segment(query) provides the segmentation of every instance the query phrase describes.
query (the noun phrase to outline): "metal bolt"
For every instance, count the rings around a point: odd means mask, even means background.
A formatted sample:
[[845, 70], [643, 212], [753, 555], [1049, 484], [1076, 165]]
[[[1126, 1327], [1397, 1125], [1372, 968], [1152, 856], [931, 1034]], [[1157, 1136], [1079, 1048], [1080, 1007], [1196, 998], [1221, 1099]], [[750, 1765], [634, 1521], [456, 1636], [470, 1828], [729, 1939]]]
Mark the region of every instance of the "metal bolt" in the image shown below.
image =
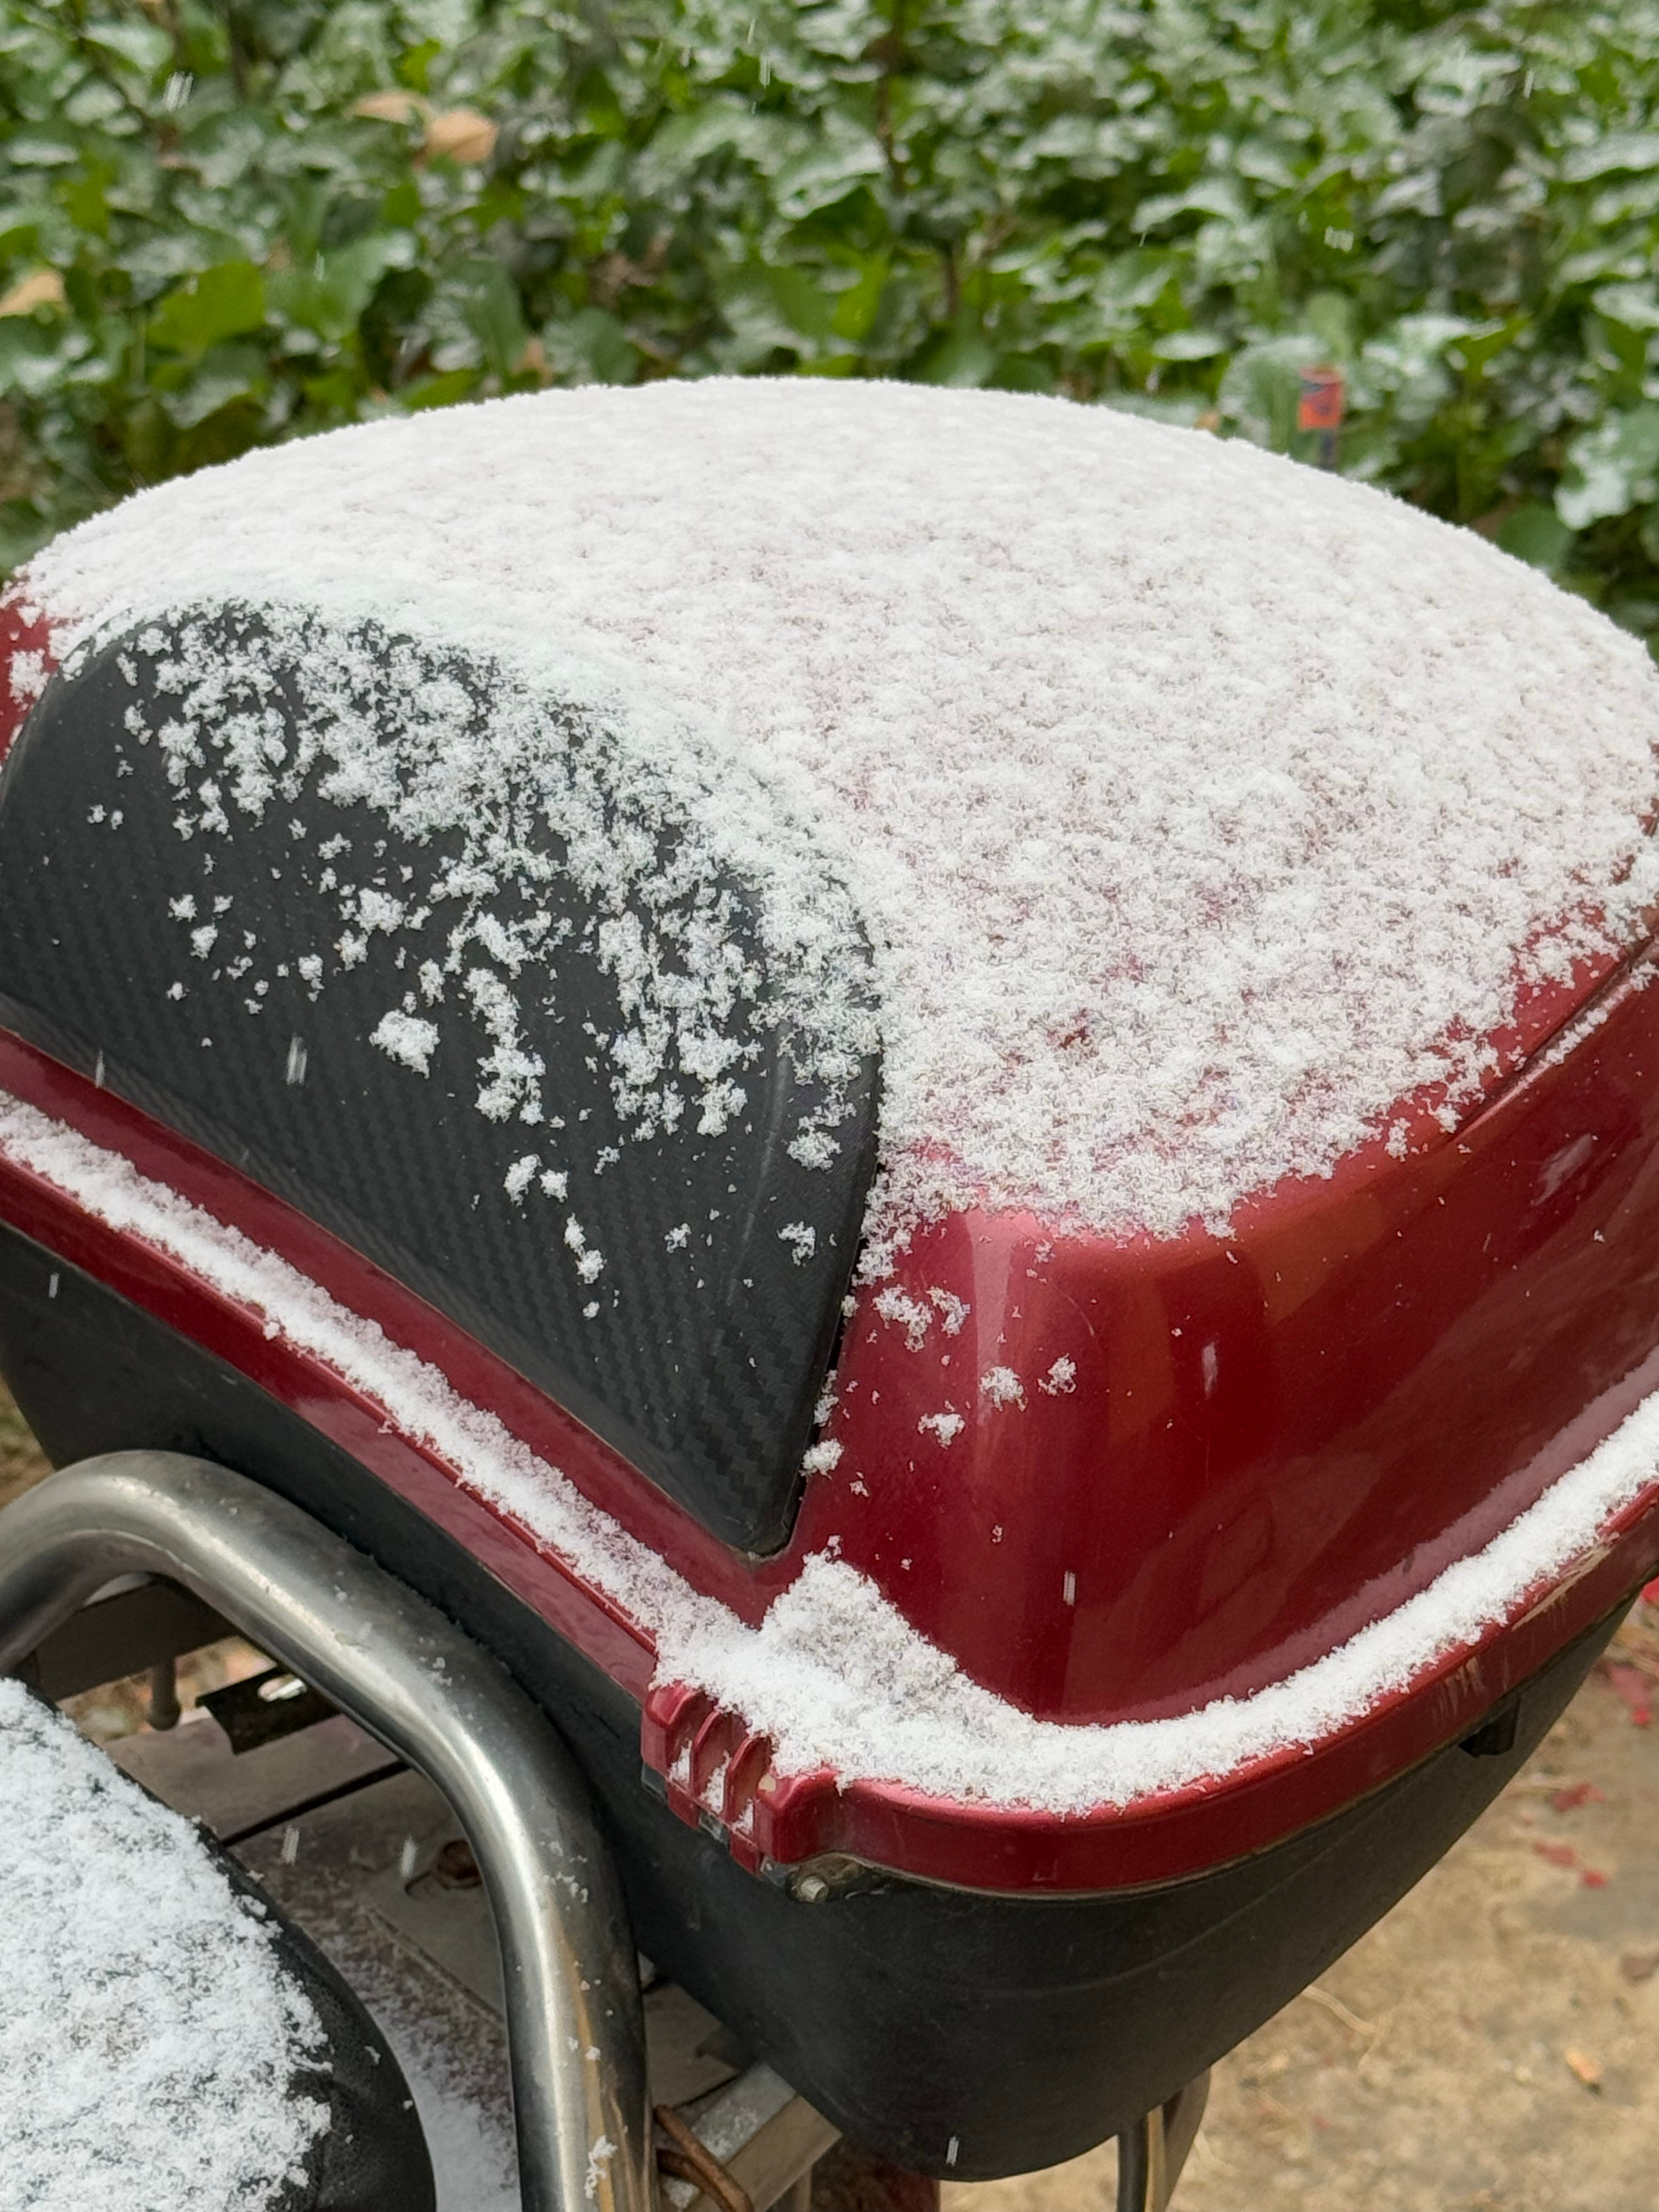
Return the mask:
[[177, 1691], [175, 1661], [170, 1657], [154, 1664], [149, 1673], [149, 1724], [155, 1731], [168, 1731], [178, 1724], [181, 1716]]

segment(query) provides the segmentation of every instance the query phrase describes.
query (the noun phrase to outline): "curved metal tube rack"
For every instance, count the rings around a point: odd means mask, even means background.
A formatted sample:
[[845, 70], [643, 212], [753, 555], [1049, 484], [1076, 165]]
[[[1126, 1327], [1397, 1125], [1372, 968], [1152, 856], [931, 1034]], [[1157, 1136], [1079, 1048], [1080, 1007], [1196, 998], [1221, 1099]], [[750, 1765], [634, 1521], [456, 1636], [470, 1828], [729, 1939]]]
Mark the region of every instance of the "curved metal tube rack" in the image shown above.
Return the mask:
[[295, 1506], [225, 1468], [175, 1454], [133, 1450], [87, 1461], [54, 1474], [0, 1512], [0, 1672], [16, 1672], [46, 1636], [112, 1578], [134, 1571], [166, 1577], [194, 1591], [428, 1778], [447, 1799], [473, 1846], [501, 1934], [521, 2189], [526, 2212], [653, 2212], [644, 2037], [637, 1972], [625, 1903], [581, 1773], [543, 1715], [491, 1657], [425, 1601]]

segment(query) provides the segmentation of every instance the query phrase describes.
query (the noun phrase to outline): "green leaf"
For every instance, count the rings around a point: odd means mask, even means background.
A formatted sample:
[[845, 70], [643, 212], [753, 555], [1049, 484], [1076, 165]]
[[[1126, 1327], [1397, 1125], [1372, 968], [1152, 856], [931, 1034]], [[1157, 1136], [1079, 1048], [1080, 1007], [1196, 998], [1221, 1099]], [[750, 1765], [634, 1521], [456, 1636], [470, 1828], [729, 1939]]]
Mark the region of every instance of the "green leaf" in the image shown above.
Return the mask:
[[1101, 404], [1116, 411], [1186, 428], [1193, 428], [1207, 410], [1204, 399], [1191, 396], [1164, 396], [1145, 393], [1119, 393], [1106, 396]]
[[58, 188], [60, 202], [76, 229], [100, 239], [107, 239], [110, 232], [110, 212], [106, 190], [113, 171], [98, 164], [77, 176], [66, 178]]
[[1052, 395], [1056, 389], [1057, 380], [1052, 366], [1040, 356], [998, 355], [988, 383], [994, 389]]
[[403, 387], [398, 394], [399, 406], [405, 411], [418, 411], [450, 405], [467, 399], [477, 383], [477, 371], [464, 368], [417, 380]]
[[919, 380], [942, 386], [973, 388], [989, 384], [999, 365], [996, 351], [976, 330], [964, 329], [951, 334], [928, 352], [914, 372]]
[[1135, 230], [1144, 233], [1162, 227], [1184, 214], [1202, 213], [1225, 219], [1242, 220], [1248, 210], [1236, 182], [1226, 176], [1211, 176], [1200, 180], [1186, 191], [1153, 196], [1140, 203], [1131, 220]]
[[506, 269], [498, 261], [481, 259], [469, 263], [447, 281], [447, 290], [460, 301], [465, 320], [481, 346], [486, 365], [504, 380], [513, 376], [520, 366], [529, 338], [515, 288]]
[[263, 270], [248, 261], [226, 261], [200, 272], [163, 297], [149, 318], [148, 334], [151, 343], [164, 349], [186, 354], [200, 353], [224, 340], [258, 330], [265, 320], [265, 281]]
[[387, 270], [409, 266], [416, 257], [412, 241], [400, 234], [372, 234], [331, 252], [317, 254], [307, 267], [274, 272], [266, 282], [270, 311], [279, 322], [330, 340], [340, 340], [355, 328]]
[[835, 301], [830, 325], [836, 339], [856, 344], [868, 337], [879, 311], [883, 295], [889, 280], [889, 267], [885, 260], [872, 259], [859, 270], [854, 282], [841, 290]]
[[1228, 342], [1221, 334], [1212, 331], [1187, 330], [1168, 332], [1156, 340], [1151, 349], [1154, 358], [1175, 362], [1193, 362], [1211, 359], [1228, 351]]
[[808, 149], [781, 166], [774, 181], [779, 212], [785, 221], [796, 222], [833, 207], [884, 171], [885, 165], [878, 143], [872, 137], [842, 136], [836, 140]]
[[1571, 183], [1586, 181], [1618, 171], [1659, 171], [1659, 131], [1611, 131], [1590, 143], [1573, 149], [1561, 162], [1561, 175]]
[[4, 158], [15, 167], [46, 167], [73, 165], [79, 158], [80, 149], [75, 139], [67, 134], [57, 134], [39, 130], [18, 131], [4, 139]]
[[1555, 502], [1557, 512], [1565, 526], [1577, 532], [1600, 520], [1624, 514], [1659, 497], [1659, 405], [1645, 404], [1612, 415], [1573, 439], [1567, 449], [1567, 465]]
[[1591, 304], [1600, 314], [1626, 328], [1641, 331], [1659, 330], [1659, 292], [1651, 282], [1609, 283], [1601, 287], [1592, 295]]
[[726, 276], [719, 288], [721, 307], [745, 365], [759, 363], [777, 349], [801, 351], [815, 356], [835, 335], [836, 295], [815, 270], [753, 261]]
[[748, 149], [763, 142], [764, 134], [757, 131], [757, 118], [750, 105], [717, 95], [702, 107], [668, 119], [653, 136], [647, 160], [657, 173], [665, 175], [697, 163], [713, 153], [728, 149]]
[[75, 365], [92, 349], [86, 334], [58, 324], [45, 325], [30, 317], [0, 318], [0, 394], [35, 398], [67, 382]]
[[434, 37], [426, 39], [405, 51], [396, 64], [396, 74], [399, 82], [412, 90], [423, 94], [430, 90], [429, 75], [431, 65], [443, 52], [442, 40]]
[[641, 356], [617, 316], [592, 305], [543, 328], [543, 343], [551, 369], [562, 380], [576, 383], [626, 384], [637, 375]]
[[1504, 551], [1553, 574], [1563, 566], [1575, 543], [1575, 533], [1552, 507], [1535, 501], [1521, 504], [1505, 520], [1497, 533], [1496, 542]]
[[1448, 349], [1449, 357], [1470, 378], [1480, 376], [1499, 353], [1519, 337], [1526, 326], [1524, 317], [1513, 317], [1504, 321], [1493, 323], [1467, 331], [1452, 340]]
[[1335, 365], [1347, 365], [1357, 351], [1358, 313], [1355, 301], [1346, 295], [1328, 290], [1315, 294], [1308, 301], [1302, 318], [1309, 332], [1321, 343], [1326, 360]]
[[270, 384], [264, 356], [258, 349], [247, 346], [227, 346], [215, 349], [178, 390], [162, 394], [162, 404], [171, 422], [180, 429], [193, 429], [233, 402], [261, 399]]
[[154, 77], [170, 63], [173, 52], [172, 42], [166, 32], [155, 24], [137, 21], [104, 21], [88, 24], [82, 34], [88, 44], [114, 57], [147, 77]]
[[6, 262], [28, 262], [40, 258], [40, 240], [43, 219], [40, 210], [14, 204], [0, 207], [0, 257]]
[[1358, 409], [1388, 407], [1400, 428], [1409, 434], [1425, 428], [1449, 404], [1458, 387], [1446, 361], [1452, 343], [1468, 337], [1474, 327], [1468, 319], [1431, 311], [1403, 315], [1363, 345], [1354, 368], [1352, 401]]
[[0, 574], [21, 564], [55, 533], [57, 524], [49, 515], [42, 514], [31, 500], [12, 499], [0, 503]]

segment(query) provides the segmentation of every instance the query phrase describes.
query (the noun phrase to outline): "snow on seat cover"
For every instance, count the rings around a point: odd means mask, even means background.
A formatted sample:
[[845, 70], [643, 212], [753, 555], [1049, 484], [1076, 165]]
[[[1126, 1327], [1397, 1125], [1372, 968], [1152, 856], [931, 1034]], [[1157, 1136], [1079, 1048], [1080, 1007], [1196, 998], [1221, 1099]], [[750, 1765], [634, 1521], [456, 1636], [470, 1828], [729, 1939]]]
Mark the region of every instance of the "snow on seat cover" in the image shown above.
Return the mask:
[[0, 781], [0, 851], [10, 890], [0, 915], [0, 1018], [256, 1176], [468, 1327], [732, 1543], [763, 1551], [783, 1538], [850, 1268], [872, 1159], [874, 1068], [866, 955], [846, 892], [787, 823], [763, 839], [741, 819], [712, 839], [698, 829], [716, 802], [708, 777], [567, 681], [533, 690], [453, 641], [282, 608], [177, 609], [129, 629], [46, 691]]
[[402, 2075], [387, 2045], [320, 1955], [259, 1895], [250, 1878], [182, 1817], [157, 1803], [19, 1681], [0, 1679], [0, 1872], [7, 1906], [0, 1920], [0, 2207], [6, 2212], [432, 2212], [431, 2171]]

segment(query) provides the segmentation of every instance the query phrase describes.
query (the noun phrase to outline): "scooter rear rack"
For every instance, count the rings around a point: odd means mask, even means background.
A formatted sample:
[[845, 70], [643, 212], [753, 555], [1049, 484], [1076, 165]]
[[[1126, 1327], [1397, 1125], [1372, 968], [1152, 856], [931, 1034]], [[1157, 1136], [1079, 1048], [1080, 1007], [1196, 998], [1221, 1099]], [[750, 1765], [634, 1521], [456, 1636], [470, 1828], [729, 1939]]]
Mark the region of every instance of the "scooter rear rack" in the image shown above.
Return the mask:
[[652, 2212], [643, 2024], [625, 1903], [580, 1773], [551, 1730], [498, 1666], [428, 1604], [293, 1506], [221, 1468], [173, 1454], [112, 1454], [61, 1472], [8, 1507], [0, 1539], [0, 1669], [15, 1671], [52, 1630], [115, 1577], [138, 1571], [164, 1577], [196, 1593], [430, 1780], [454, 1809], [475, 1851], [501, 1934], [521, 2189], [526, 2212]]
[[[741, 2065], [708, 2088], [684, 2072], [685, 2009], [713, 2026], [684, 1994], [658, 1984], [634, 1952], [621, 1886], [580, 1774], [551, 1725], [490, 1656], [424, 1601], [293, 1504], [224, 1468], [176, 1454], [135, 1450], [86, 1461], [52, 1476], [0, 1513], [0, 1672], [25, 1674], [53, 1698], [143, 1670], [150, 1673], [153, 1724], [166, 1731], [179, 1719], [173, 1668], [178, 1655], [240, 1632], [337, 1710], [298, 1759], [264, 1759], [258, 1784], [195, 1729], [116, 1745], [117, 1763], [231, 1843], [276, 1830], [410, 1767], [426, 1779], [461, 1826], [481, 1878], [472, 1928], [448, 1914], [444, 1940], [408, 1925], [407, 1883], [386, 1880], [377, 1911], [506, 2023], [522, 2205], [534, 2212], [808, 2212], [815, 2164], [836, 2143], [837, 2130], [764, 2064]], [[1205, 2075], [1119, 2141], [1118, 2212], [1164, 2212], [1203, 2114]], [[863, 2211], [893, 2195], [887, 2169], [858, 2172], [854, 2191]], [[675, 2108], [653, 2100], [658, 2081], [675, 2094]]]

